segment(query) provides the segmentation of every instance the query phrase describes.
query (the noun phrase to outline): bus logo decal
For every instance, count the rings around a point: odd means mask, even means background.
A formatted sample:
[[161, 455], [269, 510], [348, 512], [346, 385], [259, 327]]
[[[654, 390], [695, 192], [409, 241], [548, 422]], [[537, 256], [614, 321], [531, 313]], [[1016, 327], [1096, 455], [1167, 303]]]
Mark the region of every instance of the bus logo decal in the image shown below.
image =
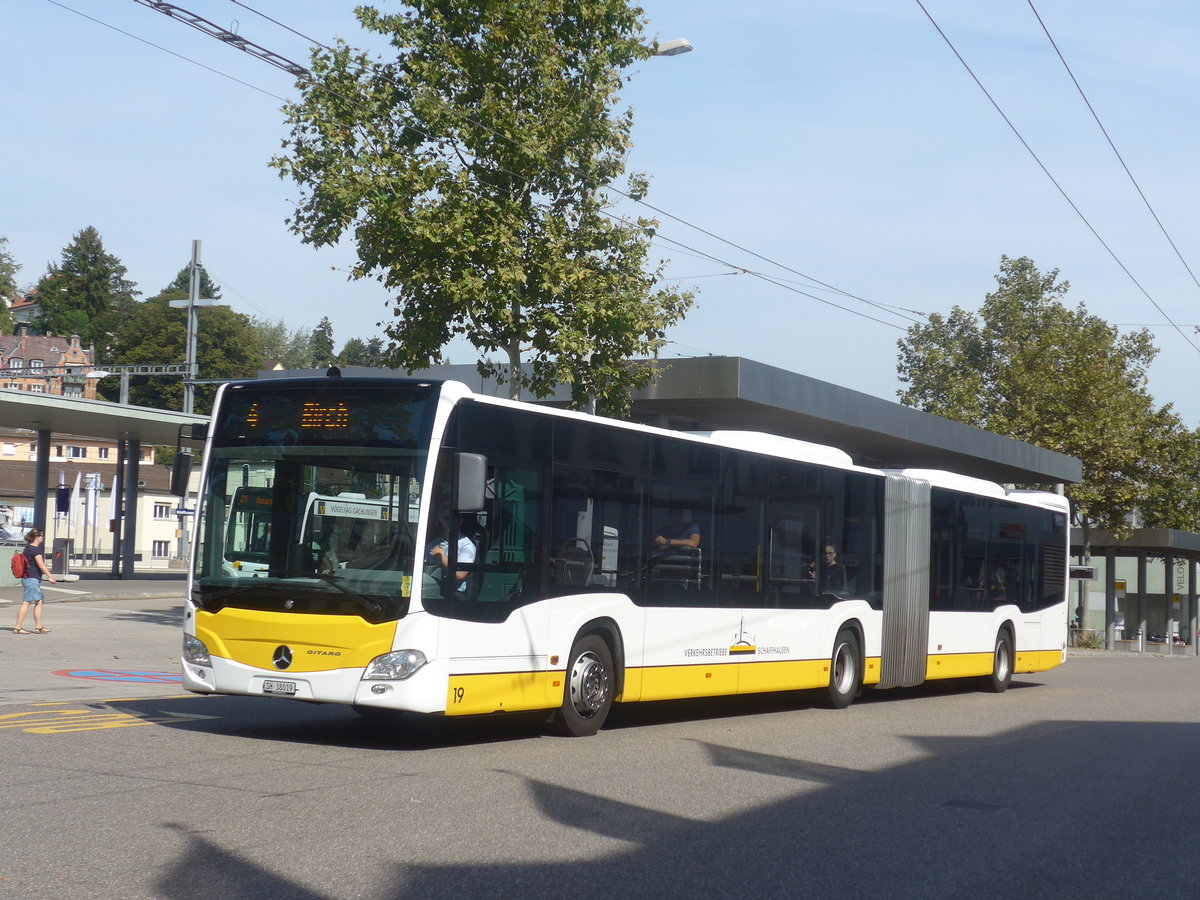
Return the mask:
[[289, 668], [292, 662], [293, 654], [291, 649], [285, 645], [281, 645], [274, 650], [272, 661], [276, 668], [283, 670]]
[[754, 655], [757, 650], [755, 643], [755, 636], [752, 634], [747, 634], [744, 629], [744, 614], [739, 625], [739, 631], [733, 638], [734, 643], [729, 648], [729, 653], [731, 656], [740, 655]]

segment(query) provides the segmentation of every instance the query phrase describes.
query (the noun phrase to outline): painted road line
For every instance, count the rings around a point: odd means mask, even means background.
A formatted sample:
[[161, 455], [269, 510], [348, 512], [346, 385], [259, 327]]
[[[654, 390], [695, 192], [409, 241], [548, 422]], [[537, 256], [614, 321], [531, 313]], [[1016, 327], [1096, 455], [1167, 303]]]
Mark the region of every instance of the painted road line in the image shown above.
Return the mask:
[[66, 669], [53, 671], [51, 675], [88, 680], [134, 683], [171, 684], [177, 685], [181, 683], [182, 677], [179, 672], [162, 672], [135, 670], [92, 669]]
[[215, 716], [159, 711], [156, 716], [136, 711], [115, 708], [108, 711], [99, 712], [87, 709], [65, 709], [49, 710], [41, 709], [33, 711], [0, 715], [0, 729], [11, 728], [34, 734], [59, 734], [159, 724], [179, 724], [183, 722], [220, 718]]
[[88, 710], [68, 709], [64, 710], [42, 710], [31, 712], [0, 715], [0, 729], [15, 728], [27, 733], [40, 734], [52, 734], [109, 729], [153, 724], [150, 719], [137, 717], [123, 712], [109, 712], [99, 713]]

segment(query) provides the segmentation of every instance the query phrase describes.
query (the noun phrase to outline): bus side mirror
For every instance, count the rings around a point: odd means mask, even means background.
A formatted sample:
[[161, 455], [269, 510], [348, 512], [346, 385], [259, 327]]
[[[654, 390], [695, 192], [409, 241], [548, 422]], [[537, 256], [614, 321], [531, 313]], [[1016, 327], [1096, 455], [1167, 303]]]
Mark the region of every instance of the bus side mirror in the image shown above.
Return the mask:
[[455, 468], [454, 481], [456, 486], [455, 507], [456, 512], [476, 512], [484, 508], [486, 480], [487, 458], [483, 454], [460, 452], [455, 454], [454, 461]]
[[207, 438], [210, 423], [192, 423], [180, 425], [176, 447], [176, 455], [172, 464], [169, 490], [171, 494], [180, 497], [186, 497], [193, 459], [192, 453], [183, 453], [184, 440], [203, 444]]
[[179, 497], [184, 497], [187, 492], [193, 458], [191, 454], [181, 452], [177, 452], [172, 465], [170, 484], [170, 493]]

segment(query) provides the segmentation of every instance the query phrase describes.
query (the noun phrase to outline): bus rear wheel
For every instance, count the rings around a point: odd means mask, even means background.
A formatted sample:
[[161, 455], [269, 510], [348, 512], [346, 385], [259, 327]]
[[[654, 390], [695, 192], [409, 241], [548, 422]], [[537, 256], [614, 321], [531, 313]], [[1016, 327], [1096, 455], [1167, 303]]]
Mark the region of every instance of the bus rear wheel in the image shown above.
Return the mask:
[[1012, 640], [1007, 630], [1001, 630], [997, 636], [993, 658], [993, 670], [991, 676], [984, 679], [984, 685], [987, 690], [994, 693], [1003, 693], [1008, 687], [1011, 682], [1013, 670], [1013, 655]]
[[595, 734], [603, 725], [611, 709], [613, 698], [613, 666], [611, 653], [606, 643], [597, 635], [587, 635], [576, 642], [569, 656], [563, 702], [555, 717], [555, 730], [566, 736], [587, 736]]
[[845, 709], [852, 703], [861, 688], [862, 674], [862, 657], [858, 639], [854, 631], [850, 629], [843, 629], [838, 633], [831, 656], [830, 673], [827, 700], [827, 705], [834, 709]]

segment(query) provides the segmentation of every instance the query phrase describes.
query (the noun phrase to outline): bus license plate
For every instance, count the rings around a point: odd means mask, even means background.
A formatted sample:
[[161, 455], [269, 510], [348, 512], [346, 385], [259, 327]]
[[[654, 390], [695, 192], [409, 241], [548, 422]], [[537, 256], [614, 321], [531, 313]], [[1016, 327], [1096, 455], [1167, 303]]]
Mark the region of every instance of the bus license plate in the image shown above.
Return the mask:
[[264, 680], [262, 687], [264, 693], [273, 694], [294, 695], [297, 691], [297, 683], [288, 681]]

